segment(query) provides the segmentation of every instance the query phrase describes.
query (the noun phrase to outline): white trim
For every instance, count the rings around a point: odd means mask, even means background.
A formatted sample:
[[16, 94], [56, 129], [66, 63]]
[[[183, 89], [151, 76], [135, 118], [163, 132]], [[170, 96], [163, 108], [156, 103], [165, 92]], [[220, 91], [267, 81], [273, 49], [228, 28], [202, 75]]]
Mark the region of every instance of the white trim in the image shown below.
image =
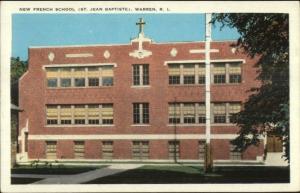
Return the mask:
[[55, 127], [60, 128], [64, 128], [64, 127], [77, 129], [78, 127], [82, 128], [83, 127], [115, 127], [115, 125], [102, 125], [104, 124], [100, 125], [95, 125], [97, 124], [93, 125], [78, 125], [80, 124], [76, 125], [75, 124], [73, 125], [45, 125], [45, 127], [50, 128], [57, 128]]
[[[112, 134], [100, 135], [94, 134], [92, 135], [29, 135], [29, 140], [138, 140], [142, 139], [153, 140], [171, 140], [175, 138], [175, 134], [132, 134], [134, 135], [128, 134], [119, 135], [115, 134], [111, 135]], [[176, 137], [178, 139], [205, 139], [205, 134], [177, 134]], [[239, 135], [235, 134], [212, 134], [212, 139], [233, 139], [237, 137]]]
[[[170, 63], [205, 63], [205, 60], [176, 60], [172, 61], [165, 61], [164, 64], [165, 66], [169, 64]], [[210, 62], [240, 62], [244, 63], [247, 61], [244, 59], [211, 59]]]
[[[88, 47], [105, 46], [119, 46], [132, 45], [129, 43], [121, 43], [119, 44], [92, 44], [74, 45], [62, 45], [44, 46], [29, 46], [29, 49], [49, 48], [54, 48], [77, 47]], [[203, 43], [206, 41], [185, 41], [179, 42], [181, 41], [167, 42], [154, 42], [152, 39], [152, 44], [182, 44], [199, 43]], [[211, 42], [213, 43], [216, 42], [237, 42], [237, 40], [221, 40], [217, 41], [215, 40]]]
[[[201, 50], [197, 49], [192, 49], [194, 50], [189, 50], [189, 53], [194, 54], [202, 53], [206, 53], [206, 50], [204, 49]], [[209, 52], [211, 52], [218, 53], [219, 51], [219, 49], [210, 49]]]
[[[174, 160], [170, 159], [149, 159], [145, 160], [125, 159], [114, 159], [110, 160], [102, 159], [62, 159], [56, 158], [58, 159], [39, 159], [39, 161], [44, 162], [46, 161], [51, 162], [58, 161], [58, 163], [53, 163], [53, 165], [63, 163], [67, 165], [86, 165], [86, 163], [88, 163], [92, 165], [102, 165], [109, 164], [109, 165], [120, 162], [129, 162], [128, 164], [144, 163], [148, 165], [152, 165], [148, 162], [154, 162], [153, 164], [157, 164], [161, 163], [166, 164], [174, 164], [178, 165], [178, 163], [174, 163]], [[264, 162], [256, 160], [214, 160], [214, 163], [224, 165], [236, 166], [240, 166], [243, 164], [258, 164], [263, 166]], [[186, 163], [197, 163], [199, 164], [204, 163], [204, 160], [198, 159], [179, 159], [176, 161]], [[27, 162], [33, 161], [38, 159], [28, 159]], [[68, 162], [70, 163], [65, 163]], [[79, 163], [82, 162], [84, 163]], [[101, 163], [96, 163], [99, 162]]]
[[80, 53], [76, 54], [65, 54], [65, 57], [68, 58], [81, 58], [92, 57], [95, 55], [92, 53]]
[[140, 87], [140, 89], [145, 88], [149, 88], [152, 86], [148, 85], [132, 85], [131, 88], [135, 88], [139, 89]]
[[148, 127], [152, 125], [149, 124], [133, 124], [129, 126], [137, 127], [141, 126], [142, 127]]
[[112, 66], [117, 67], [117, 64], [115, 63], [90, 63], [86, 64], [82, 63], [84, 64], [51, 64], [43, 65], [42, 68], [44, 69], [48, 67], [81, 67], [96, 66], [109, 66], [114, 65]]
[[[75, 135], [69, 134], [71, 135], [29, 135], [28, 138], [30, 140], [174, 140], [175, 136], [174, 134], [125, 134], [121, 135], [113, 134], [107, 134], [101, 135], [97, 134], [83, 135]], [[176, 134], [176, 138], [177, 139], [205, 139], [205, 134]], [[211, 137], [213, 139], [232, 139], [236, 138], [239, 134], [212, 134]], [[259, 139], [263, 139], [262, 135]]]

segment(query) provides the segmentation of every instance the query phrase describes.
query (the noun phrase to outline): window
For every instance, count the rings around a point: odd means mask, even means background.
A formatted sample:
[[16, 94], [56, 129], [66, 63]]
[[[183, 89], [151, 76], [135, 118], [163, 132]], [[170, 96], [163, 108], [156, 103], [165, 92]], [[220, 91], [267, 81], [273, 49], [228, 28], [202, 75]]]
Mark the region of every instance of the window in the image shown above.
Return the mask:
[[198, 105], [198, 122], [201, 123], [206, 123], [206, 111], [205, 104], [201, 103]]
[[133, 67], [133, 85], [149, 85], [149, 65], [147, 64], [134, 64]]
[[57, 87], [57, 79], [55, 78], [50, 78], [48, 79], [47, 80], [47, 86], [50, 87]]
[[111, 66], [103, 66], [102, 69], [102, 86], [112, 86], [113, 84], [113, 67]]
[[113, 157], [113, 141], [103, 141], [102, 144], [102, 158], [107, 160], [111, 160]]
[[180, 155], [179, 146], [179, 141], [169, 141], [168, 152], [169, 150], [169, 159], [174, 159], [176, 161], [178, 160], [180, 156], [179, 153]]
[[205, 84], [205, 75], [206, 71], [205, 66], [206, 65], [202, 64], [200, 66], [199, 64], [198, 71], [198, 84]]
[[198, 143], [198, 152], [199, 158], [200, 160], [204, 160], [205, 158], [205, 144], [206, 144], [205, 140], [200, 140]]
[[169, 123], [174, 123], [172, 124], [180, 123], [180, 104], [178, 103], [170, 103], [169, 106]]
[[133, 159], [143, 160], [145, 159], [149, 159], [149, 142], [147, 141], [133, 141], [132, 156]]
[[234, 122], [234, 114], [235, 114], [241, 111], [241, 104], [239, 103], [229, 103], [229, 122], [232, 123]]
[[60, 83], [62, 84], [59, 86], [64, 87], [71, 87], [71, 78], [61, 78], [60, 82], [61, 81]]
[[56, 153], [57, 145], [56, 141], [46, 141], [46, 159], [55, 159], [57, 158]]
[[217, 103], [215, 104], [214, 105], [213, 111], [214, 115], [214, 123], [226, 123], [226, 103]]
[[231, 63], [233, 64], [229, 64], [229, 83], [240, 83], [241, 81], [241, 65], [238, 63]]
[[47, 79], [47, 84], [49, 88], [56, 87], [60, 86], [60, 87], [64, 88], [65, 87], [86, 87], [111, 86], [113, 85], [113, 66], [111, 65], [106, 65], [104, 66], [82, 67], [69, 67], [51, 68], [47, 67], [46, 69]]
[[169, 103], [169, 123], [174, 124], [180, 123], [181, 124], [195, 124], [195, 123], [199, 124], [205, 123], [206, 119], [205, 114], [206, 113], [205, 108], [205, 104], [203, 103]]
[[71, 84], [72, 72], [71, 68], [67, 68], [67, 67], [65, 68], [61, 68], [60, 71], [60, 83], [61, 85], [59, 86], [64, 87], [71, 87]]
[[98, 124], [108, 125], [113, 124], [113, 104], [93, 104], [87, 105], [78, 104], [74, 105], [47, 105], [46, 108], [47, 124], [50, 125], [60, 124], [65, 125], [67, 124], [80, 125], [88, 124], [93, 125], [100, 125]]
[[76, 124], [85, 124], [85, 113], [86, 115], [85, 105], [75, 105], [74, 112], [75, 125]]
[[49, 87], [56, 87], [58, 86], [58, 82], [57, 79], [59, 76], [59, 72], [58, 68], [46, 68], [47, 85]]
[[82, 159], [84, 158], [85, 150], [85, 146], [84, 141], [75, 141], [74, 144], [74, 158], [77, 159]]
[[75, 87], [84, 87], [85, 85], [85, 78], [76, 78], [74, 79], [75, 83]]
[[133, 123], [136, 124], [145, 124], [149, 123], [149, 104], [147, 103], [133, 103]]
[[242, 152], [240, 151], [235, 149], [236, 146], [235, 146], [231, 144], [230, 145], [230, 159], [233, 160], [241, 160], [242, 158]]
[[226, 83], [226, 71], [225, 64], [223, 63], [219, 64], [214, 64], [213, 69], [214, 78], [214, 82], [215, 84], [219, 84]]
[[100, 124], [99, 119], [100, 114], [99, 105], [88, 105], [88, 124]]
[[193, 64], [186, 64], [184, 65], [183, 66], [183, 72], [184, 84], [195, 84], [195, 65]]
[[58, 124], [58, 111], [59, 113], [57, 105], [48, 105], [47, 108], [46, 112], [47, 122], [48, 125], [54, 125]]
[[71, 105], [62, 105], [60, 111], [61, 124], [71, 124], [72, 116], [72, 112]]
[[99, 86], [100, 84], [99, 85], [99, 80], [100, 74], [99, 67], [88, 67], [87, 69], [88, 85], [90, 87]]
[[88, 78], [88, 85], [91, 87], [99, 86], [99, 78], [92, 77], [94, 78]]
[[73, 78], [74, 77], [75, 77], [74, 80], [74, 86], [77, 87], [84, 87], [85, 85], [85, 68], [81, 67], [78, 67], [74, 68]]
[[102, 107], [102, 120], [103, 124], [113, 124], [113, 108], [112, 104], [103, 104]]
[[171, 64], [173, 65], [169, 65], [168, 71], [169, 77], [169, 84], [180, 84], [180, 65], [176, 64]]
[[184, 123], [195, 123], [195, 104], [191, 103], [185, 103], [183, 107], [183, 113], [184, 119]]

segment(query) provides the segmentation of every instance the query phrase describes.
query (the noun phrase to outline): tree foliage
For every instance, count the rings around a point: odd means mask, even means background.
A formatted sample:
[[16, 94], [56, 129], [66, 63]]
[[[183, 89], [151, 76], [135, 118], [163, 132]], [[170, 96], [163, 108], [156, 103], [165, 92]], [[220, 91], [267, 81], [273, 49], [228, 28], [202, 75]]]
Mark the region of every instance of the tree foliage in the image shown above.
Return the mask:
[[[27, 68], [27, 61], [21, 61], [18, 57], [16, 58], [12, 57], [11, 60], [11, 103], [17, 105], [18, 105], [18, 99], [19, 95], [18, 86], [19, 78], [26, 72]], [[15, 142], [17, 138], [17, 131], [18, 119], [17, 112], [13, 112], [12, 114], [11, 112], [11, 136], [12, 142]]]
[[11, 60], [11, 103], [16, 104], [18, 104], [18, 82], [20, 77], [26, 72], [28, 64], [27, 65], [27, 61], [21, 61], [19, 57], [16, 58], [12, 57]]
[[214, 13], [212, 23], [218, 22], [222, 22], [222, 27], [226, 25], [233, 28], [236, 28], [241, 35], [236, 44], [234, 45], [247, 53], [251, 57], [259, 56], [259, 60], [257, 64], [258, 70], [258, 78], [262, 84], [260, 87], [250, 89], [251, 94], [242, 111], [236, 115], [235, 122], [241, 127], [238, 137], [232, 141], [240, 150], [244, 150], [250, 145], [259, 143], [259, 136], [267, 132], [283, 136], [283, 144], [285, 148], [285, 152], [284, 156], [289, 160], [289, 25], [288, 14], [253, 14], [245, 13], [241, 14], [231, 13], [215, 14]]

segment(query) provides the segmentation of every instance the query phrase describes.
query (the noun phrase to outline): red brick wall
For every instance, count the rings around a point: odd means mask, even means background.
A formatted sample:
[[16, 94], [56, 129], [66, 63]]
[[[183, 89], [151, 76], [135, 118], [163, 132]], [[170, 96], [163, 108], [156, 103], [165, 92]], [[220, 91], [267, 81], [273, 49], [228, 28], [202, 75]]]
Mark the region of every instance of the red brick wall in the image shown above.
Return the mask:
[[149, 150], [150, 150], [149, 154], [149, 158], [152, 159], [168, 159], [168, 141], [166, 140], [151, 140], [149, 143]]
[[118, 140], [113, 142], [113, 158], [116, 159], [131, 159], [132, 157], [132, 142], [127, 140]]
[[29, 158], [36, 159], [42, 159], [46, 158], [46, 145], [45, 141], [37, 140], [29, 140], [28, 145], [28, 154]]
[[180, 140], [180, 159], [197, 159], [199, 158], [198, 153], [198, 140]]
[[[29, 49], [29, 68], [27, 72], [20, 81], [20, 108], [25, 109], [20, 114], [20, 128], [25, 127], [26, 121], [29, 118], [29, 135], [74, 134], [165, 134], [174, 134], [174, 126], [168, 126], [168, 103], [173, 102], [175, 96], [177, 101], [184, 102], [197, 102], [204, 101], [204, 86], [172, 86], [168, 85], [168, 71], [164, 61], [181, 60], [204, 60], [204, 54], [190, 54], [188, 50], [204, 48], [204, 43], [197, 43], [159, 44], [145, 44], [144, 48], [152, 51], [152, 56], [142, 59], [132, 58], [127, 54], [137, 48], [137, 45], [98, 46], [80, 47], [46, 48], [33, 48]], [[42, 66], [52, 64], [88, 64], [90, 63], [115, 63], [118, 65], [114, 69], [114, 86], [110, 87], [94, 88], [83, 88], [48, 89], [46, 86], [46, 75]], [[110, 127], [55, 127], [45, 127], [45, 104], [90, 104], [92, 103], [114, 103], [114, 126]], [[240, 52], [233, 54], [230, 47], [231, 42], [213, 42], [211, 46], [214, 49], [219, 49], [220, 53], [212, 53], [211, 59], [245, 59], [246, 61], [242, 69], [242, 83], [235, 85], [212, 85], [212, 101], [218, 102], [241, 101], [247, 100], [249, 93], [245, 92], [255, 86], [259, 86], [259, 82], [255, 81], [256, 73], [254, 66], [258, 58], [251, 59]], [[145, 127], [137, 126], [132, 126], [132, 102], [149, 102], [150, 114], [150, 126]], [[150, 82], [150, 88], [132, 88], [132, 64], [145, 64], [149, 64]], [[118, 159], [131, 159], [131, 142], [127, 141], [115, 141], [114, 157]], [[204, 126], [187, 126], [181, 127], [177, 126], [177, 134], [202, 134], [206, 131]], [[95, 142], [90, 141], [86, 143], [86, 158], [94, 159], [100, 156], [99, 150], [100, 146]], [[212, 125], [212, 134], [234, 134], [238, 132], [238, 128], [232, 125], [224, 126], [218, 126]], [[93, 53], [94, 57], [82, 58], [65, 58], [64, 54], [73, 54], [76, 53]], [[222, 157], [226, 157], [228, 151], [222, 142], [218, 140], [214, 143], [219, 147], [225, 148], [221, 151], [215, 153], [216, 158]], [[65, 155], [69, 158], [73, 157], [72, 149], [73, 145], [69, 142], [64, 142], [67, 146], [61, 146]], [[34, 147], [36, 142], [31, 142], [29, 158], [42, 154], [38, 147]], [[182, 153], [183, 158], [188, 157], [195, 157], [195, 150], [191, 149]], [[151, 157], [156, 158], [167, 156], [165, 150], [158, 150], [157, 155], [150, 153]], [[53, 62], [48, 61], [48, 54], [51, 52], [55, 53], [55, 57]], [[175, 48], [179, 51], [176, 57], [170, 56], [170, 51]], [[111, 56], [109, 59], [105, 59], [103, 55], [105, 49], [109, 51]], [[183, 141], [182, 146], [187, 147], [190, 145], [194, 146], [196, 142], [189, 142]], [[164, 142], [154, 141], [149, 144], [158, 148], [156, 144], [166, 145]], [[89, 149], [94, 146], [93, 150]]]
[[85, 143], [85, 158], [90, 159], [99, 159], [102, 155], [101, 156], [102, 145], [101, 141], [97, 140], [86, 140]]

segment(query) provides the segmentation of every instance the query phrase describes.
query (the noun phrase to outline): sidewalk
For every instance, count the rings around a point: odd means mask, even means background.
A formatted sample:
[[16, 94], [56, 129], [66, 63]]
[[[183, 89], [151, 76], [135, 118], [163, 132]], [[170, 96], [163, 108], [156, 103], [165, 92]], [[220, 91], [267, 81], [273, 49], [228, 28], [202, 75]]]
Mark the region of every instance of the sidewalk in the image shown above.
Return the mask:
[[[26, 175], [26, 177], [33, 176], [36, 178], [47, 178], [34, 183], [32, 184], [78, 184], [88, 182], [95, 179], [123, 172], [129, 170], [138, 168], [144, 165], [140, 164], [118, 164], [120, 165], [113, 164], [115, 165], [110, 165], [109, 167], [98, 169], [91, 171], [73, 175], [45, 175], [25, 174], [17, 174], [20, 175]], [[14, 177], [16, 174], [12, 176]]]

